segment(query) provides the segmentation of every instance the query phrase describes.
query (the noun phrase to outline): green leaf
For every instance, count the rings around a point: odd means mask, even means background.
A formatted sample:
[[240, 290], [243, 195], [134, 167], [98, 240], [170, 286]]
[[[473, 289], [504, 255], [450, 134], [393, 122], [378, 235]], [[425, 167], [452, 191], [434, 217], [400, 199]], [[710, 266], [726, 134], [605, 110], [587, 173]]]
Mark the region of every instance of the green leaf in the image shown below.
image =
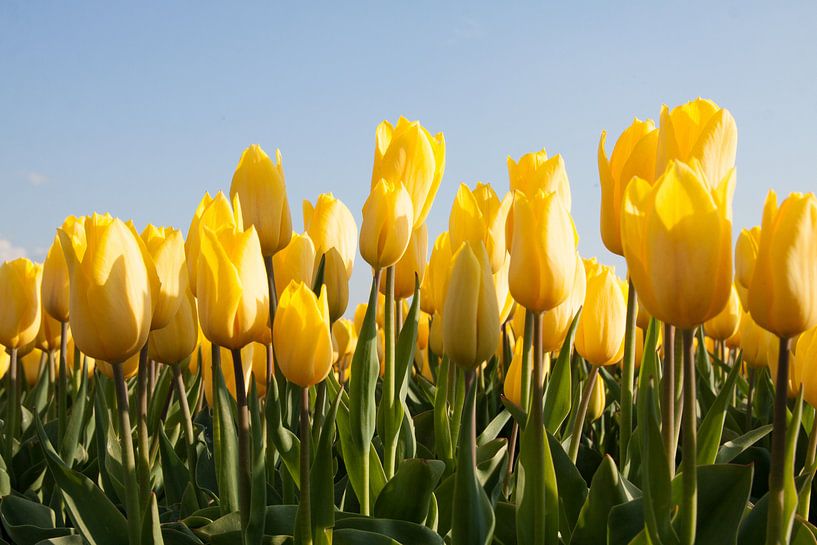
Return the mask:
[[60, 489], [69, 515], [74, 525], [91, 545], [124, 545], [128, 543], [128, 527], [126, 519], [116, 507], [92, 481], [80, 473], [67, 467], [54, 450], [46, 435], [39, 418], [35, 417], [37, 436], [50, 472]]
[[503, 410], [487, 425], [483, 431], [477, 438], [477, 445], [480, 446], [485, 444], [497, 438], [499, 434], [511, 418], [511, 414], [508, 410]]
[[443, 539], [436, 533], [425, 526], [405, 521], [365, 517], [343, 513], [339, 513], [335, 528], [335, 536], [339, 530], [356, 529], [383, 535], [391, 538], [403, 545], [443, 545]]
[[625, 487], [614, 461], [609, 455], [605, 455], [601, 464], [594, 475], [586, 501], [581, 511], [570, 543], [576, 545], [592, 545], [605, 542], [607, 538], [607, 522], [612, 508], [632, 500]]
[[544, 400], [544, 407], [545, 429], [555, 434], [570, 412], [572, 403], [572, 396], [571, 357], [575, 334], [581, 312], [580, 308], [574, 317], [565, 339], [554, 367], [548, 380]]
[[159, 449], [162, 465], [162, 471], [166, 500], [169, 505], [180, 505], [186, 487], [191, 481], [189, 471], [182, 461], [176, 453], [166, 434], [163, 426], [159, 426]]
[[151, 492], [149, 498], [148, 503], [143, 514], [141, 533], [141, 545], [164, 545], [164, 543], [160, 525], [158, 509], [155, 494]]
[[238, 458], [237, 431], [231, 408], [234, 402], [225, 384], [220, 362], [221, 350], [217, 345], [212, 345], [213, 351], [212, 363], [213, 369], [212, 373], [214, 400], [213, 434], [216, 470], [219, 492], [219, 502], [222, 514], [226, 514], [238, 509]]
[[611, 510], [606, 524], [607, 532], [607, 545], [628, 545], [645, 528], [643, 515], [644, 511], [643, 502], [643, 498], [639, 497], [628, 502], [614, 506]]
[[440, 460], [406, 459], [400, 465], [394, 477], [388, 482], [381, 492], [375, 505], [374, 514], [380, 518], [398, 519], [418, 523], [424, 522], [428, 514], [433, 491], [440, 479], [445, 469], [445, 464]]
[[697, 456], [697, 462], [698, 466], [711, 464], [715, 462], [720, 444], [727, 407], [731, 400], [732, 393], [741, 363], [740, 357], [738, 358], [721, 389], [703, 420], [698, 431]]
[[334, 531], [332, 544], [337, 545], [401, 545], [399, 542], [387, 536], [378, 533], [355, 529], [343, 529]]
[[265, 518], [267, 485], [266, 480], [266, 453], [264, 441], [264, 431], [260, 418], [261, 410], [259, 406], [255, 379], [252, 375], [249, 381], [250, 387], [248, 402], [248, 409], [251, 419], [251, 462], [250, 473], [251, 493], [249, 518], [244, 534], [244, 543], [251, 544], [260, 542], [265, 532]]
[[70, 528], [56, 527], [54, 511], [46, 506], [18, 496], [6, 496], [0, 504], [0, 517], [3, 527], [8, 535], [16, 544], [23, 545], [35, 544], [42, 540], [64, 536], [73, 532]]
[[281, 457], [283, 464], [296, 486], [299, 486], [300, 476], [299, 470], [300, 458], [300, 441], [295, 434], [284, 426], [281, 411], [280, 395], [284, 385], [279, 383], [274, 374], [270, 378], [270, 384], [267, 392], [265, 404], [265, 413], [268, 435], [271, 439], [277, 452]]
[[561, 507], [564, 511], [569, 528], [562, 528], [562, 535], [570, 535], [577, 521], [588, 494], [588, 486], [578, 469], [572, 462], [560, 443], [552, 434], [548, 433], [548, 439], [553, 461]]
[[450, 366], [454, 365], [448, 360], [447, 356], [443, 356], [441, 365], [438, 371], [438, 377], [433, 410], [434, 418], [434, 450], [437, 456], [444, 461], [448, 462], [453, 460], [453, 454], [454, 450], [451, 434], [451, 426], [448, 405], [448, 397]]
[[769, 424], [754, 429], [730, 441], [725, 442], [720, 448], [714, 463], [721, 464], [729, 463], [736, 457], [752, 446], [758, 441], [767, 435], [772, 431], [773, 425]]
[[334, 527], [335, 506], [334, 501], [334, 462], [333, 451], [336, 419], [342, 396], [337, 395], [328, 413], [324, 422], [310, 469], [311, 520], [313, 537], [325, 529]]
[[60, 453], [61, 457], [70, 468], [75, 460], [75, 455], [81, 434], [85, 421], [85, 410], [87, 402], [87, 390], [88, 380], [86, 371], [83, 363], [83, 368], [81, 371], [80, 387], [74, 399], [71, 407], [71, 411], [60, 448]]

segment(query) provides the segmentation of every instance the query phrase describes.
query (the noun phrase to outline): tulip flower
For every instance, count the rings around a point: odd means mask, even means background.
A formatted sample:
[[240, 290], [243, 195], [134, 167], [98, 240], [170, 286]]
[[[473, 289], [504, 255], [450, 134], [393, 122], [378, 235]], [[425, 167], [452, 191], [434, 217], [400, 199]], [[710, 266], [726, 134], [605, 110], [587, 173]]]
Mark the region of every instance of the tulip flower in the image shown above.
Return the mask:
[[[42, 292], [43, 304], [46, 312], [59, 322], [67, 322], [69, 317], [69, 277], [67, 265], [58, 234], [54, 238], [43, 265]], [[83, 225], [84, 217], [67, 216], [61, 228], [69, 234], [77, 247], [80, 248], [80, 253], [84, 253], [85, 246]]]
[[743, 352], [743, 361], [750, 367], [769, 367], [769, 344], [776, 344], [774, 335], [756, 324], [750, 314], [743, 312], [739, 324], [740, 346]]
[[333, 323], [331, 329], [334, 340], [335, 338], [337, 354], [336, 362], [352, 356], [356, 348], [358, 338], [354, 326], [353, 322], [347, 319], [341, 318]]
[[449, 232], [452, 246], [458, 248], [463, 241], [475, 244], [480, 241], [485, 245], [493, 273], [497, 272], [504, 262], [506, 253], [505, 232], [505, 224], [512, 202], [512, 197], [509, 192], [501, 202], [489, 184], [478, 183], [473, 191], [465, 184], [461, 184], [454, 201], [449, 218]]
[[417, 351], [425, 351], [427, 348], [429, 343], [430, 329], [431, 316], [423, 311], [420, 311], [418, 319], [418, 330], [416, 344]]
[[475, 247], [468, 243], [463, 243], [453, 256], [448, 287], [445, 299], [443, 315], [443, 335], [446, 354], [459, 366], [471, 370], [488, 359], [493, 354], [499, 338], [499, 312], [487, 254], [483, 245], [480, 241]]
[[724, 341], [737, 333], [740, 322], [741, 312], [742, 308], [737, 289], [733, 283], [727, 304], [720, 313], [713, 318], [704, 323], [704, 328], [705, 334], [712, 338], [720, 341]]
[[253, 226], [244, 232], [226, 228], [215, 231], [206, 226], [203, 233], [197, 278], [198, 284], [197, 290], [199, 317], [203, 333], [210, 341], [227, 348], [237, 350], [255, 340], [262, 340], [268, 327], [269, 305], [267, 277], [257, 233]]
[[[200, 348], [200, 353], [199, 364], [202, 374], [202, 383], [204, 387], [205, 399], [208, 405], [212, 407], [214, 402], [212, 368], [212, 344], [206, 337], [202, 337]], [[231, 351], [224, 348], [220, 347], [219, 351], [220, 355], [220, 365], [221, 371], [227, 391], [235, 399], [237, 394], [233, 357]], [[245, 357], [242, 349], [242, 375], [245, 384], [249, 383], [250, 377], [252, 370], [252, 359]]]
[[[427, 264], [428, 230], [424, 222], [414, 228], [408, 247], [403, 255], [394, 267], [394, 295], [396, 299], [405, 299], [413, 295], [415, 288], [415, 276], [422, 284], [424, 280]], [[385, 287], [382, 282], [381, 288]]]
[[509, 287], [514, 299], [530, 311], [540, 312], [552, 309], [567, 299], [574, 281], [576, 264], [575, 258], [578, 240], [572, 218], [556, 192], [546, 193], [540, 190], [530, 196], [517, 190], [514, 195], [513, 213], [514, 231], [521, 235], [513, 238], [509, 276]]
[[719, 183], [735, 165], [737, 142], [737, 130], [734, 118], [728, 110], [721, 108], [710, 100], [699, 98], [671, 110], [664, 104], [661, 109], [656, 162], [656, 177], [661, 176], [673, 160], [691, 164], [695, 161], [699, 161], [706, 179], [713, 184]]
[[382, 178], [394, 185], [402, 183], [408, 192], [413, 208], [412, 224], [420, 224], [425, 221], [441, 182], [445, 166], [445, 141], [442, 133], [433, 136], [417, 121], [410, 121], [400, 116], [396, 126], [392, 126], [387, 120], [379, 124], [376, 131], [376, 143], [371, 186], [373, 191]]
[[606, 394], [603, 380], [596, 380], [594, 384], [589, 403], [587, 415], [587, 420], [593, 422], [599, 419], [602, 415], [606, 406]]
[[326, 377], [332, 367], [332, 345], [327, 297], [325, 286], [321, 290], [320, 296], [316, 296], [309, 286], [301, 282], [292, 281], [285, 290], [280, 300], [273, 329], [273, 339], [277, 362], [281, 371], [288, 380], [304, 388], [318, 384]]
[[348, 305], [349, 293], [349, 279], [346, 274], [346, 270], [342, 257], [336, 248], [330, 248], [324, 255], [323, 285], [327, 290], [327, 298], [330, 316], [330, 321], [333, 322], [342, 317]]
[[798, 388], [802, 386], [804, 400], [813, 407], [817, 407], [817, 372], [815, 372], [815, 366], [817, 366], [817, 327], [813, 327], [800, 335], [797, 340], [794, 352], [793, 364], [792, 369], [794, 377], [793, 382]]
[[409, 244], [414, 223], [411, 197], [403, 185], [383, 179], [374, 186], [363, 207], [363, 220], [360, 236], [360, 252], [363, 258], [377, 271], [395, 264], [404, 254]]
[[744, 310], [749, 310], [748, 293], [751, 285], [759, 248], [761, 226], [756, 226], [751, 229], [743, 229], [738, 236], [735, 248], [735, 282], [739, 297]]
[[20, 358], [20, 366], [23, 372], [23, 376], [29, 388], [34, 387], [37, 383], [43, 370], [45, 369], [47, 355], [40, 349], [34, 348]]
[[[559, 350], [563, 344], [573, 320], [576, 314], [584, 303], [586, 298], [587, 280], [584, 263], [580, 256], [576, 253], [576, 263], [573, 286], [567, 299], [552, 309], [542, 313], [542, 343], [544, 352], [553, 352]], [[524, 311], [518, 314], [524, 316]]]
[[141, 234], [141, 238], [154, 266], [160, 282], [151, 328], [159, 329], [167, 325], [176, 314], [188, 288], [189, 278], [185, 263], [184, 240], [179, 230], [168, 227], [158, 227], [148, 224]]
[[199, 340], [198, 335], [199, 329], [196, 302], [192, 294], [188, 289], [175, 315], [165, 327], [151, 332], [148, 341], [148, 355], [151, 360], [172, 365], [179, 363], [192, 354], [198, 345]]
[[649, 119], [642, 121], [636, 118], [630, 126], [624, 130], [617, 140], [609, 160], [605, 151], [606, 131], [602, 131], [598, 149], [598, 166], [601, 185], [601, 217], [600, 221], [602, 240], [609, 251], [623, 256], [621, 237], [621, 209], [624, 192], [631, 179], [636, 176], [651, 182], [655, 179], [655, 164], [658, 139], [658, 132], [653, 121]]
[[515, 306], [515, 302], [510, 292], [509, 283], [510, 259], [506, 251], [503, 263], [497, 271], [493, 275], [494, 287], [496, 294], [500, 320], [500, 324], [504, 324], [509, 318]]
[[357, 249], [358, 232], [357, 225], [351, 212], [344, 204], [331, 193], [326, 193], [318, 196], [314, 206], [307, 200], [303, 200], [304, 229], [315, 245], [316, 265], [323, 254], [333, 248], [337, 250], [344, 264], [347, 278], [351, 277]]
[[694, 168], [682, 163], [672, 162], [654, 185], [640, 178], [634, 179], [626, 188], [622, 213], [622, 241], [629, 274], [640, 299], [649, 314], [666, 323], [685, 329], [694, 327], [717, 315], [727, 303], [731, 287], [731, 208], [734, 185], [734, 169], [712, 189], [699, 167]]
[[443, 316], [441, 313], [435, 313], [432, 318], [429, 329], [429, 347], [434, 354], [441, 357], [445, 352], [444, 342], [443, 325], [444, 325]]
[[508, 155], [507, 162], [511, 192], [521, 191], [531, 198], [540, 190], [546, 193], [555, 192], [566, 210], [571, 211], [571, 191], [563, 159], [560, 154], [548, 158], [546, 150], [542, 149], [541, 151], [524, 154], [517, 163]]
[[136, 353], [123, 362], [115, 364], [101, 360], [96, 360], [96, 367], [103, 375], [112, 380], [115, 380], [114, 367], [118, 366], [122, 369], [122, 373], [125, 380], [129, 380], [137, 375], [139, 363], [139, 354]]
[[615, 364], [623, 356], [626, 310], [626, 297], [611, 267], [600, 265], [593, 260], [585, 260], [585, 268], [587, 272], [586, 297], [576, 332], [576, 349], [583, 358], [593, 365], [600, 366]]
[[187, 237], [184, 243], [190, 289], [195, 297], [197, 293], [197, 277], [199, 257], [203, 236], [203, 231], [205, 227], [216, 230], [223, 228], [231, 228], [243, 230], [243, 221], [239, 203], [238, 196], [234, 197], [232, 206], [223, 193], [219, 191], [214, 199], [206, 192], [196, 210], [187, 233]]
[[316, 254], [314, 243], [306, 232], [302, 235], [293, 233], [288, 245], [273, 256], [273, 268], [277, 297], [280, 298], [284, 290], [292, 280], [303, 282], [311, 286], [313, 278]]
[[778, 206], [776, 194], [770, 190], [765, 203], [756, 263], [749, 292], [749, 310], [757, 324], [781, 337], [791, 337], [817, 325], [817, 198], [812, 194], [793, 193]]
[[443, 308], [450, 264], [453, 253], [449, 234], [447, 231], [438, 235], [433, 246], [421, 287], [421, 309], [430, 314], [441, 312]]
[[519, 408], [523, 408], [521, 380], [523, 363], [523, 344], [521, 336], [515, 344], [512, 358], [505, 375], [503, 389], [504, 396], [511, 402]]
[[[36, 348], [46, 352], [51, 352], [56, 350], [61, 346], [62, 338], [62, 326], [60, 322], [53, 318], [44, 309], [41, 313], [41, 321], [40, 328], [35, 341]], [[71, 337], [70, 328], [65, 327], [66, 343], [70, 341]]]
[[275, 164], [259, 145], [254, 144], [245, 149], [240, 159], [232, 179], [230, 194], [232, 200], [238, 195], [242, 203], [241, 209], [244, 226], [255, 226], [264, 256], [272, 256], [288, 244], [292, 231], [291, 215], [287, 198], [285, 179], [280, 150], [276, 149]]
[[42, 265], [33, 263], [25, 258], [19, 258], [5, 262], [0, 266], [0, 324], [0, 345], [4, 346], [9, 349], [18, 349], [34, 342], [40, 329], [42, 313], [41, 293], [42, 273]]

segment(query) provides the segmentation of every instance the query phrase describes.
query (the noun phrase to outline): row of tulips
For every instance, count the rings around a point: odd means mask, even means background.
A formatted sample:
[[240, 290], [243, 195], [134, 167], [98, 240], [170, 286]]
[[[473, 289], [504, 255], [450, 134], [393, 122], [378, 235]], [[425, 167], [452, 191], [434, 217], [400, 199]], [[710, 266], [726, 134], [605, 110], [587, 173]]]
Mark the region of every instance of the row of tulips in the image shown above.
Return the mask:
[[[542, 151], [508, 160], [510, 190], [501, 198], [490, 184], [459, 185], [446, 230], [435, 238], [429, 255], [428, 215], [444, 174], [446, 140], [403, 118], [378, 125], [370, 189], [359, 230], [351, 211], [329, 192], [303, 204], [303, 233], [294, 232], [280, 151], [272, 158], [255, 144], [242, 153], [228, 195], [203, 196], [187, 231], [149, 225], [139, 233], [133, 223], [102, 214], [65, 219], [42, 265], [21, 258], [0, 265], [0, 372], [5, 377], [0, 519], [7, 542], [67, 544], [330, 543], [466, 544], [817, 543], [817, 528], [809, 522], [812, 485], [817, 465], [817, 198], [812, 194], [767, 197], [760, 226], [740, 232], [733, 254], [732, 201], [735, 188], [736, 124], [729, 112], [706, 99], [660, 111], [660, 122], [633, 120], [608, 154], [604, 132], [597, 153], [602, 195], [600, 226], [604, 245], [627, 262], [626, 278], [594, 258], [580, 257], [565, 160]], [[348, 285], [358, 251], [373, 272], [369, 300], [350, 310]]]

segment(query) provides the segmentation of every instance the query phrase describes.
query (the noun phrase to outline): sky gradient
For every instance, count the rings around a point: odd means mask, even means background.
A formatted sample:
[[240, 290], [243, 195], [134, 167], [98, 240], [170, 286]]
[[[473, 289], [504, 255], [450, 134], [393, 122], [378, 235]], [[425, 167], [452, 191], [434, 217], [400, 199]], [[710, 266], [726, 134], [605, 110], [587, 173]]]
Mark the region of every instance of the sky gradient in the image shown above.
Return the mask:
[[[172, 225], [185, 231], [204, 191], [227, 190], [241, 151], [251, 143], [282, 151], [295, 230], [302, 230], [301, 201], [331, 191], [349, 206], [357, 220], [370, 183], [375, 127], [382, 119], [417, 118], [432, 132], [445, 132], [448, 159], [443, 182], [429, 217], [430, 242], [444, 228], [459, 183], [491, 182], [501, 196], [508, 188], [506, 158], [543, 148], [565, 156], [581, 253], [625, 268], [601, 244], [598, 225], [600, 196], [596, 151], [601, 130], [608, 130], [608, 150], [633, 117], [657, 119], [661, 103], [676, 105], [702, 95], [731, 110], [738, 124], [737, 188], [734, 203], [734, 231], [759, 223], [766, 191], [773, 186], [780, 193], [817, 190], [813, 146], [817, 115], [817, 40], [817, 3], [700, 2], [676, 6], [654, 3], [573, 2], [561, 7], [527, 4], [413, 2], [385, 7], [384, 3], [291, 5], [199, 2], [139, 3], [139, 7], [107, 2], [5, 2], [0, 10], [0, 260], [23, 254], [41, 261], [65, 215], [107, 212], [143, 224]], [[367, 295], [369, 268], [357, 257], [349, 311]]]

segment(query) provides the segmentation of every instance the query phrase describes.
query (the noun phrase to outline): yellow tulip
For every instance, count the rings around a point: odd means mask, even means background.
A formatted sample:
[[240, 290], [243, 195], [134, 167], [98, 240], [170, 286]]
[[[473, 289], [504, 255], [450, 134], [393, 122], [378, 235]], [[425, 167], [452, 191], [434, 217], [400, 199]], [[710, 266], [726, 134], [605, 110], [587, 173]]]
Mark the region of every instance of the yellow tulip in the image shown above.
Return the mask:
[[[43, 304], [46, 312], [59, 322], [67, 322], [69, 317], [69, 278], [67, 265], [62, 247], [59, 238], [56, 234], [43, 265], [42, 292]], [[84, 217], [67, 216], [61, 228], [70, 234], [76, 245], [82, 248], [80, 253], [84, 253], [84, 231], [82, 225]]]
[[699, 98], [671, 110], [664, 104], [661, 109], [655, 173], [656, 177], [660, 176], [674, 160], [690, 164], [699, 160], [706, 179], [713, 184], [717, 184], [734, 168], [737, 146], [737, 130], [734, 118], [728, 110], [721, 108], [710, 100]]
[[[61, 323], [49, 315], [44, 308], [41, 314], [41, 322], [39, 331], [35, 341], [36, 348], [48, 352], [59, 349], [62, 337], [61, 330]], [[71, 335], [70, 328], [66, 328], [66, 343], [71, 340]]]
[[734, 169], [712, 190], [697, 164], [695, 169], [685, 164], [673, 162], [654, 185], [637, 177], [626, 188], [622, 216], [622, 239], [629, 275], [647, 312], [659, 320], [681, 328], [692, 328], [716, 316], [727, 303], [731, 287], [732, 268], [731, 257], [732, 196], [734, 189]]
[[360, 333], [367, 309], [368, 305], [365, 303], [361, 303], [356, 306], [353, 318], [354, 325], [356, 334], [360, 335]]
[[611, 157], [608, 159], [605, 149], [606, 131], [602, 131], [598, 149], [598, 164], [601, 186], [601, 216], [600, 221], [602, 240], [609, 251], [623, 256], [621, 237], [621, 208], [625, 188], [635, 175], [650, 182], [655, 179], [655, 166], [658, 137], [658, 132], [653, 121], [649, 119], [642, 121], [636, 118], [630, 126], [622, 132], [615, 144]]
[[791, 337], [817, 325], [817, 197], [813, 194], [792, 193], [778, 206], [775, 192], [770, 190], [765, 203], [756, 263], [749, 293], [749, 309], [755, 321], [762, 327], [781, 337]]
[[727, 304], [719, 314], [704, 324], [704, 330], [707, 336], [717, 340], [724, 341], [737, 333], [741, 316], [741, 305], [735, 285], [733, 283]]
[[487, 360], [494, 353], [499, 337], [499, 311], [487, 254], [483, 245], [480, 241], [475, 247], [468, 243], [463, 243], [454, 255], [452, 261], [449, 284], [446, 295], [443, 316], [443, 332], [445, 352], [456, 364], [467, 369], [472, 369]]
[[345, 266], [347, 278], [351, 277], [357, 249], [358, 232], [357, 225], [351, 212], [344, 204], [331, 193], [320, 194], [314, 206], [308, 201], [303, 200], [304, 229], [315, 245], [316, 265], [324, 253], [328, 252], [330, 248], [335, 248], [340, 255]]
[[349, 278], [346, 274], [346, 270], [342, 257], [336, 248], [331, 248], [324, 254], [325, 258], [323, 277], [323, 286], [326, 287], [330, 318], [330, 321], [333, 322], [342, 317], [348, 305], [349, 295]]
[[641, 328], [642, 330], [646, 331], [652, 318], [652, 317], [644, 305], [638, 297], [637, 300], [637, 312], [636, 321], [637, 327]]
[[[542, 320], [542, 335], [543, 351], [548, 352], [558, 351], [564, 342], [571, 324], [576, 314], [585, 301], [587, 286], [587, 278], [584, 263], [580, 256], [576, 253], [576, 264], [573, 285], [568, 297], [561, 303], [552, 309], [543, 313]], [[523, 317], [525, 313], [519, 312]]]
[[197, 277], [199, 257], [204, 227], [216, 230], [227, 227], [243, 231], [243, 221], [239, 207], [237, 198], [234, 199], [232, 206], [223, 193], [219, 191], [214, 199], [206, 192], [196, 210], [187, 233], [187, 237], [184, 244], [189, 278], [189, 285], [193, 295], [197, 296]]
[[748, 230], [743, 228], [738, 236], [735, 248], [735, 282], [740, 299], [744, 309], [748, 311], [748, 292], [751, 285], [758, 253], [760, 237], [761, 226], [756, 226]]
[[394, 265], [402, 257], [408, 246], [414, 224], [411, 198], [405, 187], [400, 182], [394, 183], [383, 179], [373, 187], [363, 207], [363, 220], [360, 236], [360, 254], [376, 271]]
[[203, 333], [212, 342], [230, 349], [238, 349], [255, 340], [260, 341], [264, 339], [265, 331], [269, 329], [269, 297], [266, 271], [257, 234], [253, 226], [243, 232], [224, 227], [216, 232], [209, 228], [204, 229], [198, 266], [198, 305], [199, 317]]
[[437, 313], [432, 316], [429, 329], [429, 347], [434, 354], [441, 357], [445, 353], [443, 329], [444, 321], [441, 313]]
[[169, 227], [156, 227], [150, 224], [141, 232], [141, 238], [154, 266], [160, 282], [160, 286], [157, 295], [151, 329], [160, 329], [169, 323], [177, 313], [188, 288], [189, 279], [185, 263], [184, 240], [180, 231]]
[[10, 355], [4, 350], [0, 350], [0, 379], [2, 379], [6, 374], [10, 366]]
[[542, 149], [541, 151], [524, 154], [517, 163], [508, 155], [507, 162], [511, 192], [520, 191], [531, 197], [541, 190], [545, 193], [555, 192], [566, 210], [571, 210], [571, 192], [563, 158], [560, 153], [548, 159], [546, 150]]
[[[214, 403], [212, 373], [212, 344], [203, 336], [200, 347], [200, 356], [199, 363], [201, 370], [205, 396], [208, 406], [212, 407]], [[225, 386], [232, 397], [236, 399], [236, 388], [234, 364], [231, 351], [221, 347], [219, 348], [221, 373], [223, 377]], [[241, 359], [243, 380], [245, 385], [249, 385], [254, 361], [253, 357], [245, 357], [249, 354], [246, 351], [248, 346], [255, 346], [256, 343], [251, 343], [241, 350]]]
[[232, 179], [230, 194], [233, 199], [238, 195], [242, 204], [241, 210], [244, 225], [256, 227], [263, 255], [271, 256], [288, 244], [292, 231], [291, 215], [287, 198], [285, 179], [280, 150], [276, 150], [275, 164], [260, 146], [254, 144], [244, 150]]
[[109, 215], [95, 214], [84, 219], [84, 238], [88, 247], [75, 246], [70, 233], [60, 230], [59, 235], [68, 266], [70, 279], [70, 324], [76, 344], [82, 352], [96, 359], [117, 363], [121, 363], [140, 350], [146, 343], [154, 313], [156, 295], [159, 290], [159, 280], [153, 265], [147, 262], [142, 242], [124, 222]]
[[131, 379], [137, 375], [139, 360], [139, 353], [137, 352], [121, 363], [114, 364], [101, 360], [95, 360], [96, 368], [105, 376], [109, 379], [113, 380], [114, 378], [112, 365], [121, 365], [123, 374], [125, 380]]
[[593, 260], [585, 260], [585, 268], [587, 272], [587, 280], [585, 301], [577, 327], [575, 345], [579, 354], [592, 365], [600, 366], [613, 364], [620, 360], [623, 355], [626, 315], [626, 297], [611, 267], [600, 265]]
[[454, 201], [449, 218], [449, 232], [452, 246], [457, 248], [464, 242], [475, 244], [480, 241], [485, 245], [491, 266], [492, 273], [496, 273], [502, 265], [506, 255], [505, 232], [505, 224], [512, 202], [512, 197], [509, 192], [501, 202], [489, 184], [478, 183], [473, 191], [465, 184], [461, 184]]
[[453, 253], [448, 232], [442, 232], [436, 239], [432, 249], [421, 287], [421, 309], [430, 314], [441, 312], [443, 308], [450, 264]]
[[741, 309], [741, 317], [738, 321], [738, 327], [734, 334], [728, 338], [724, 341], [727, 348], [732, 349], [736, 349], [740, 348], [741, 344], [741, 330], [740, 325], [743, 314], [743, 312]]
[[400, 116], [396, 126], [392, 126], [387, 120], [382, 122], [377, 126], [375, 152], [371, 186], [373, 190], [382, 178], [396, 185], [402, 183], [408, 191], [413, 207], [412, 223], [420, 224], [425, 221], [441, 182], [445, 166], [445, 141], [442, 132], [433, 137], [418, 121], [410, 121]]
[[[266, 381], [267, 349], [267, 345], [257, 342], [252, 342], [242, 348], [241, 353], [243, 366], [248, 366], [255, 381], [257, 397], [261, 398], [266, 395], [266, 389], [267, 385]], [[249, 378], [245, 376], [245, 382], [247, 389], [249, 394]], [[248, 364], [243, 362], [249, 362]]]
[[280, 298], [284, 290], [291, 281], [300, 281], [311, 285], [313, 280], [314, 268], [316, 254], [314, 244], [309, 235], [305, 233], [301, 235], [293, 233], [288, 245], [273, 256], [273, 268], [277, 297]]
[[4, 262], [0, 267], [0, 316], [0, 344], [10, 349], [18, 349], [34, 342], [40, 329], [42, 314], [41, 292], [42, 274], [42, 265], [34, 263], [25, 258], [18, 258], [11, 261]]
[[188, 289], [175, 315], [165, 327], [151, 332], [148, 341], [148, 352], [149, 358], [158, 362], [171, 365], [179, 363], [192, 354], [199, 342], [198, 334], [199, 330], [196, 301]]
[[592, 422], [598, 420], [602, 415], [606, 406], [606, 394], [604, 385], [604, 381], [602, 377], [597, 377], [594, 383], [587, 411], [587, 421]]
[[332, 343], [326, 290], [323, 286], [319, 298], [305, 283], [292, 281], [287, 287], [280, 300], [273, 328], [273, 337], [276, 359], [281, 371], [288, 380], [304, 388], [310, 387], [324, 380], [332, 366]]
[[511, 252], [509, 283], [511, 293], [516, 301], [529, 310], [539, 312], [552, 309], [567, 299], [574, 281], [576, 264], [577, 237], [571, 216], [556, 193], [545, 193], [541, 190], [530, 196], [518, 190], [514, 195], [514, 231], [522, 236], [514, 237]]
[[[415, 275], [422, 284], [426, 272], [427, 260], [428, 232], [427, 227], [424, 222], [413, 230], [409, 244], [405, 252], [395, 266], [394, 275], [394, 292], [396, 298], [403, 299], [413, 296], [415, 287]], [[385, 282], [381, 282], [381, 289], [384, 289]]]
[[47, 355], [40, 349], [34, 348], [24, 355], [19, 359], [20, 365], [23, 371], [23, 375], [29, 388], [35, 386], [40, 376], [41, 372], [45, 369], [48, 364], [47, 359]]
[[417, 351], [425, 351], [429, 344], [430, 328], [431, 316], [421, 310], [418, 317], [418, 330], [416, 344]]
[[[512, 358], [504, 379], [503, 390], [504, 397], [518, 407], [522, 408], [522, 394], [521, 381], [523, 362], [523, 342], [521, 336], [515, 343]], [[527, 365], [531, 365], [530, 360]]]
[[337, 348], [338, 356], [336, 361], [345, 358], [349, 358], [353, 355], [356, 348], [358, 337], [354, 327], [354, 323], [347, 319], [342, 318], [332, 323], [332, 335], [337, 344]]
[[493, 274], [494, 287], [496, 294], [500, 320], [500, 324], [504, 324], [509, 318], [514, 307], [515, 302], [510, 293], [509, 284], [510, 259], [506, 251], [504, 261], [500, 268]]
[[757, 325], [750, 314], [744, 312], [741, 317], [739, 329], [741, 345], [740, 346], [743, 352], [743, 359], [750, 367], [768, 367], [771, 363], [769, 359], [771, 351], [773, 353], [776, 365], [778, 351], [774, 348], [779, 346], [778, 339], [771, 333]]
[[802, 386], [804, 398], [812, 407], [817, 407], [817, 371], [817, 336], [817, 327], [813, 327], [800, 335], [795, 345], [794, 356], [791, 369], [795, 386]]

